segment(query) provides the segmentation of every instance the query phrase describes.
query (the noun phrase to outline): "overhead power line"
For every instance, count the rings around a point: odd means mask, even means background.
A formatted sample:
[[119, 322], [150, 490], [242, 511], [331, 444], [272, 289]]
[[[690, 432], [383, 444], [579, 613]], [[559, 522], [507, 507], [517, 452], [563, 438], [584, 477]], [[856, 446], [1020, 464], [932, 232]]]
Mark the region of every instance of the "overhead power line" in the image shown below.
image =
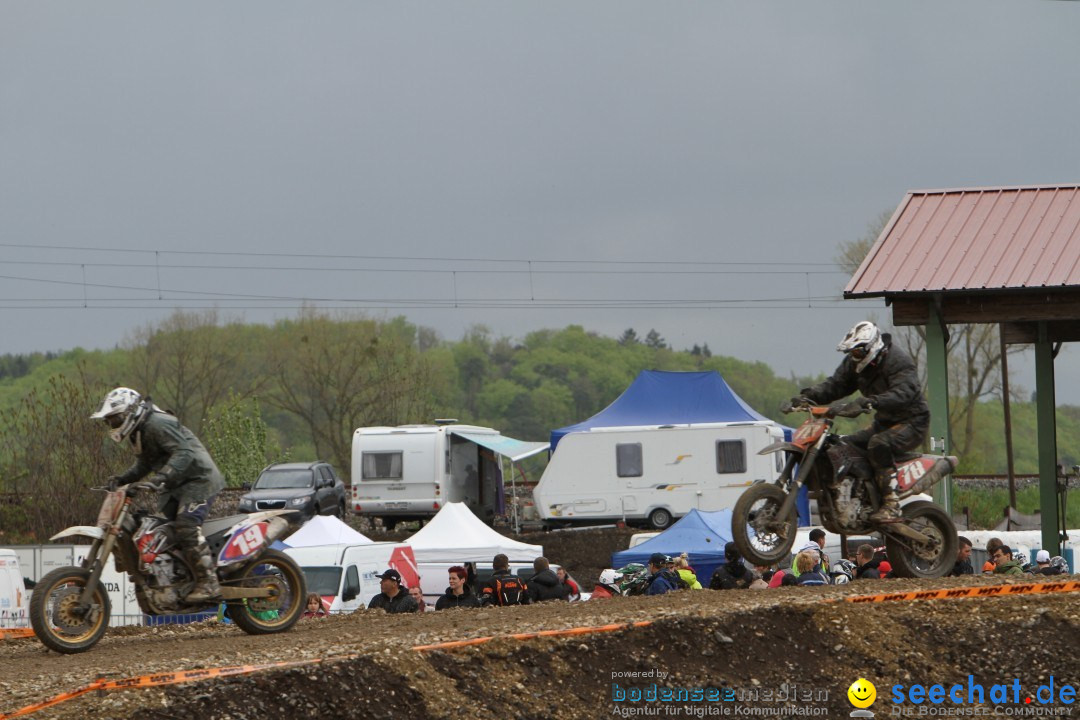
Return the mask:
[[0, 243], [0, 247], [24, 249], [78, 251], [101, 253], [127, 253], [164, 256], [176, 255], [191, 256], [272, 258], [292, 259], [296, 258], [338, 260], [345, 259], [383, 261], [399, 261], [550, 264], [583, 265], [642, 265], [651, 266], [664, 265], [721, 266], [744, 267], [752, 266], [773, 267], [837, 267], [834, 262], [767, 261], [725, 261], [657, 259], [653, 260], [615, 260], [575, 258], [563, 259], [510, 258], [446, 256], [416, 256], [394, 255], [297, 253], [254, 251], [218, 251], [116, 248], [89, 246], [57, 245], [46, 245], [23, 243]]

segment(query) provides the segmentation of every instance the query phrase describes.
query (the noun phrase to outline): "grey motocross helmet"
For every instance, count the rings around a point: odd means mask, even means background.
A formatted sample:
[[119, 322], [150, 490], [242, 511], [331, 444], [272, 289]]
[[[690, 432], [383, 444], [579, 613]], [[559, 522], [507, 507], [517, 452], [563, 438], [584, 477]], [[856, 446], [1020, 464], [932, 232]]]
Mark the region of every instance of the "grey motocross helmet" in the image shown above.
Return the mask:
[[111, 429], [109, 435], [115, 442], [120, 443], [132, 433], [141, 422], [145, 415], [147, 409], [139, 393], [132, 389], [124, 387], [119, 387], [109, 392], [104, 400], [100, 409], [91, 415], [91, 419], [102, 419]]
[[857, 363], [856, 371], [861, 373], [881, 352], [884, 348], [884, 344], [880, 330], [873, 322], [863, 321], [855, 325], [838, 345], [837, 350], [849, 355]]

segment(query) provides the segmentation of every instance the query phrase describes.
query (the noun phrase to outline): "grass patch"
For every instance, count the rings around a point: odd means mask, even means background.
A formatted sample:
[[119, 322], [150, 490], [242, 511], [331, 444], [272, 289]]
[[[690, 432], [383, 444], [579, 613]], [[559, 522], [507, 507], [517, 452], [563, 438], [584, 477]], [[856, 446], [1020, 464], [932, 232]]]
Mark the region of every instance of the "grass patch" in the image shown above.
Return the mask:
[[[959, 514], [963, 507], [968, 507], [973, 529], [991, 529], [1002, 520], [1004, 510], [1009, 504], [1009, 493], [1007, 488], [962, 488], [953, 483], [953, 512]], [[1040, 509], [1039, 489], [1037, 485], [1017, 489], [1017, 508], [1021, 513], [1032, 514]], [[1073, 490], [1067, 495], [1067, 528], [1080, 528], [1080, 492]]]

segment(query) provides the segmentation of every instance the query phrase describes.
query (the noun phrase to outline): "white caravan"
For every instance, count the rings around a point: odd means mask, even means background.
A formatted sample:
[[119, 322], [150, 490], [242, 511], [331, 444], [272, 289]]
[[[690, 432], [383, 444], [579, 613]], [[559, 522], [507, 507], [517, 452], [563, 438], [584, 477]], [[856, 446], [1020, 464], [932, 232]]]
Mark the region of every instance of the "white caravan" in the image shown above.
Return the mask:
[[691, 510], [712, 511], [733, 507], [741, 493], [756, 480], [773, 481], [782, 469], [776, 466], [782, 454], [760, 456], [757, 451], [783, 438], [783, 427], [769, 421], [630, 427], [607, 427], [569, 433], [560, 440], [534, 493], [535, 505], [544, 523], [551, 524], [621, 520], [635, 522], [647, 521], [654, 529], [664, 529]]
[[332, 613], [347, 613], [366, 607], [372, 598], [381, 591], [379, 575], [392, 567], [398, 570], [408, 585], [408, 578], [415, 578], [418, 570], [411, 547], [405, 543], [384, 542], [355, 545], [343, 544], [287, 548], [283, 551], [300, 565], [305, 575], [308, 591], [318, 594], [322, 599], [325, 608]]
[[462, 502], [480, 519], [490, 525], [502, 503], [500, 455], [514, 462], [546, 450], [549, 443], [527, 443], [504, 436], [493, 428], [448, 423], [444, 424], [359, 428], [354, 432], [352, 446], [352, 508], [356, 514], [382, 518], [388, 530], [400, 521], [429, 519], [449, 502]]

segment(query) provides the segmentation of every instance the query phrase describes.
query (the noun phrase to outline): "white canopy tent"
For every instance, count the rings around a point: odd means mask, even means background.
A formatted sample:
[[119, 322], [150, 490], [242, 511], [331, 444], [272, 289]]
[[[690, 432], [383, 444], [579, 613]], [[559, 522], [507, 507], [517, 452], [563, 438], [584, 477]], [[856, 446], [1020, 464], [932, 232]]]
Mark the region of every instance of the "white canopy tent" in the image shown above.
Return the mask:
[[542, 546], [518, 542], [495, 531], [474, 515], [464, 503], [447, 503], [423, 528], [405, 541], [412, 546], [417, 563], [442, 562], [456, 563], [469, 561], [488, 564], [496, 554], [506, 554], [510, 562], [530, 562], [544, 554]]
[[355, 545], [372, 543], [373, 541], [335, 517], [316, 515], [295, 532], [284, 539], [283, 544], [289, 547], [307, 547], [325, 545]]

